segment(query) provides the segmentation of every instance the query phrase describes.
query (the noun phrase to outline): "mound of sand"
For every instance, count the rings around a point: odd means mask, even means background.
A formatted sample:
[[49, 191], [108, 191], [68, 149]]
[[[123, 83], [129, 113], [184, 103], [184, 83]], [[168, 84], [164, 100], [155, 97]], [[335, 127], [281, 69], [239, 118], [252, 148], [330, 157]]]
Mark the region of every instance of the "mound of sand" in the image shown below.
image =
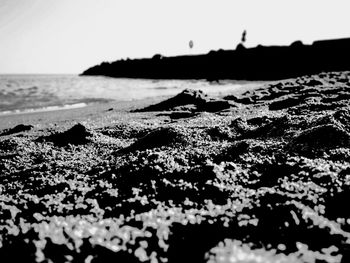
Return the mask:
[[27, 131], [31, 130], [33, 127], [32, 125], [28, 125], [20, 124], [12, 128], [6, 129], [0, 132], [0, 136], [4, 136], [13, 134]]
[[2, 180], [0, 186], [1, 232], [0, 255], [3, 262], [226, 262], [348, 262], [350, 258], [350, 214], [346, 205], [350, 196], [350, 109], [347, 97], [350, 92], [350, 72], [334, 72], [276, 82], [237, 97], [226, 97], [240, 107], [231, 107], [224, 112], [209, 111], [207, 103], [219, 103], [200, 92], [186, 91], [162, 103], [148, 107], [141, 111], [180, 111], [179, 107], [192, 108], [196, 115], [191, 118], [168, 121], [168, 116], [158, 116], [152, 113], [128, 113], [125, 118], [116, 119], [110, 110], [107, 126], [89, 128], [78, 124], [65, 131], [32, 129], [20, 135], [0, 136], [0, 172]]
[[210, 98], [210, 97], [199, 90], [194, 90], [186, 89], [177, 95], [169, 99], [154, 105], [152, 105], [142, 109], [136, 110], [136, 112], [159, 111], [180, 111], [193, 112], [200, 111], [215, 112], [230, 108], [235, 105], [226, 100]]

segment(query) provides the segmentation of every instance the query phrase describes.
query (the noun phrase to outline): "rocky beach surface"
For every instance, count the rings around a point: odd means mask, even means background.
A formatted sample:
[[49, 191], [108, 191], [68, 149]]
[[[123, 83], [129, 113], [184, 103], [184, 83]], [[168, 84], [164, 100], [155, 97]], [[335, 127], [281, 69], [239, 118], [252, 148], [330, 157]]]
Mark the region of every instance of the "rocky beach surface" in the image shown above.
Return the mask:
[[66, 113], [60, 112], [19, 117], [8, 117], [0, 133], [0, 262], [236, 262], [245, 263], [272, 262], [350, 262], [350, 130], [350, 72], [329, 72], [270, 83], [256, 89], [219, 98], [208, 96], [201, 91], [185, 90], [172, 98], [127, 107], [123, 110], [113, 107], [97, 110], [80, 109]]

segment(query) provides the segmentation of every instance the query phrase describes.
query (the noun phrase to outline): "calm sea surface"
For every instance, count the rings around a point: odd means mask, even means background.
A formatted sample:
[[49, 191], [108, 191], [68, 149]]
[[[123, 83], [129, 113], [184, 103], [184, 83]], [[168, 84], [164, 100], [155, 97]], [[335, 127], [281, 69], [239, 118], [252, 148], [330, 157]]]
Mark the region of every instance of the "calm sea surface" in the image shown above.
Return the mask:
[[128, 101], [142, 99], [149, 97], [168, 95], [174, 95], [187, 88], [196, 89], [200, 89], [209, 94], [214, 93], [225, 93], [241, 87], [243, 85], [258, 85], [258, 83], [246, 82], [223, 81], [219, 84], [213, 84], [203, 80], [155, 80], [133, 79], [119, 79], [104, 77], [94, 77], [86, 76], [82, 77], [75, 75], [0, 75], [0, 114], [51, 110], [65, 108], [83, 107], [92, 103], [104, 103], [110, 101]]

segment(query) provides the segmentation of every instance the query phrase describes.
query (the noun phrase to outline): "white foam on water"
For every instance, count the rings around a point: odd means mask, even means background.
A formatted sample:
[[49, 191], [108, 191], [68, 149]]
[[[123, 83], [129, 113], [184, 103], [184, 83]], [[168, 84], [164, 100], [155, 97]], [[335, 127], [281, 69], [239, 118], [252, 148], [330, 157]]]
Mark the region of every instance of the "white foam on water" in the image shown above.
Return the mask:
[[228, 94], [228, 93], [249, 85], [262, 85], [258, 82], [249, 82], [224, 80], [219, 83], [210, 83], [205, 80], [163, 80], [115, 78], [92, 76], [62, 75], [0, 75], [0, 115], [9, 114], [37, 112], [72, 108], [85, 106], [92, 103], [104, 103], [110, 101], [128, 101], [137, 100], [160, 96], [173, 96], [185, 89], [190, 89], [201, 90], [205, 93], [212, 95]]
[[21, 109], [12, 110], [4, 111], [0, 112], [0, 115], [4, 115], [21, 114], [31, 113], [44, 112], [55, 111], [60, 110], [73, 109], [86, 107], [89, 104], [83, 103], [75, 103], [77, 104], [63, 105], [57, 106], [59, 105], [45, 107], [39, 108]]

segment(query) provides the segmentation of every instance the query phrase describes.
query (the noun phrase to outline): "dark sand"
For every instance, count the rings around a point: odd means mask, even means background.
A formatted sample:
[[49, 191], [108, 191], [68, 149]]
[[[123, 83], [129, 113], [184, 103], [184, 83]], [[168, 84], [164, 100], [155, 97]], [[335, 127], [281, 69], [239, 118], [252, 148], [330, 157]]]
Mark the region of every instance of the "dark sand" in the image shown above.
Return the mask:
[[256, 90], [240, 91], [224, 98], [211, 98], [202, 93], [187, 91], [179, 95], [178, 99], [158, 98], [130, 103], [114, 103], [79, 109], [42, 113], [0, 116], [0, 262], [7, 262], [274, 262], [350, 262], [350, 105], [350, 72], [335, 72], [303, 77], [267, 84]]

